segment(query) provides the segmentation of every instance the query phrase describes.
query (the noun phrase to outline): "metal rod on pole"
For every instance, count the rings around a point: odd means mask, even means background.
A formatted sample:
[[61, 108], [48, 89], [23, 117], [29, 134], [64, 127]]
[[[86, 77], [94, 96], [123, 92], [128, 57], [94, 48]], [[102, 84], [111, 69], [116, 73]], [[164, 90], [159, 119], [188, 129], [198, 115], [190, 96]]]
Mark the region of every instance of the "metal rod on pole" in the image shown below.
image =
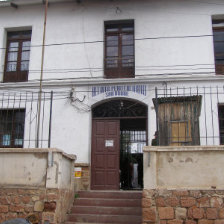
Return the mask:
[[45, 4], [45, 8], [44, 25], [43, 35], [42, 48], [41, 65], [40, 83], [39, 89], [38, 102], [38, 120], [37, 129], [36, 144], [36, 148], [40, 147], [39, 146], [40, 123], [41, 107], [42, 90], [43, 71], [44, 60], [45, 46], [46, 27], [47, 18], [48, 4], [48, 0], [46, 0]]
[[50, 148], [51, 144], [51, 134], [52, 120], [52, 111], [53, 97], [53, 91], [51, 91], [51, 95], [50, 108], [50, 116], [49, 125], [49, 129], [48, 144], [48, 148]]
[[158, 90], [156, 86], [155, 91], [156, 105], [155, 109], [156, 111], [156, 141], [157, 145], [160, 145], [160, 140], [159, 125], [159, 121], [158, 106]]

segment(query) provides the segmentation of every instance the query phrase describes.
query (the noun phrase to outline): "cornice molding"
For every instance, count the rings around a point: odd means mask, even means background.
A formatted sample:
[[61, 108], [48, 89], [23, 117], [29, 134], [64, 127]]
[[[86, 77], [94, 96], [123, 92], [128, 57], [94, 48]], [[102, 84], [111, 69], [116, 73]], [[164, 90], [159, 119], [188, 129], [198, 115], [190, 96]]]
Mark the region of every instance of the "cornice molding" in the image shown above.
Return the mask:
[[[219, 82], [223, 82], [224, 85], [224, 76], [219, 75], [221, 76], [215, 75], [214, 76], [200, 75], [183, 76], [177, 75], [179, 76], [163, 76], [157, 77], [155, 76], [124, 79], [106, 79], [102, 78], [82, 79], [69, 79], [57, 81], [53, 80], [49, 81], [43, 81], [43, 88], [59, 88], [75, 86], [87, 86], [108, 85], [131, 84], [143, 84], [141, 83], [148, 84], [153, 84], [165, 82], [167, 83], [190, 82], [212, 82], [214, 81]], [[30, 80], [31, 81], [26, 82], [10, 83], [0, 83], [0, 90], [12, 89], [13, 88], [19, 89], [23, 88], [27, 89], [31, 88], [38, 89], [39, 87], [39, 82]]]

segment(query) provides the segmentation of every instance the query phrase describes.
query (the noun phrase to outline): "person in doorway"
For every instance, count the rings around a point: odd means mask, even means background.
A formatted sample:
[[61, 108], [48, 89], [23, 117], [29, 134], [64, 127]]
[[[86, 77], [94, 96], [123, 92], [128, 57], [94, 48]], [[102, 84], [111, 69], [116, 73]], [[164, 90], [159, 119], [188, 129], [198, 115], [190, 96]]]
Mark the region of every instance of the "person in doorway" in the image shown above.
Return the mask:
[[158, 131], [155, 131], [154, 138], [153, 140], [152, 138], [151, 146], [157, 146], [158, 144], [157, 140], [158, 142]]

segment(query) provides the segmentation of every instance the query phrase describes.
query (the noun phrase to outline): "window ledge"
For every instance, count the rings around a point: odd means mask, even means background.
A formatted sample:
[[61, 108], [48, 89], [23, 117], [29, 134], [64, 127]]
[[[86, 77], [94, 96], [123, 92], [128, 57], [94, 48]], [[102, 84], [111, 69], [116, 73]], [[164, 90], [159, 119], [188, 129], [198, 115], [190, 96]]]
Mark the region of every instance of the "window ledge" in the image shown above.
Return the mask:
[[179, 152], [190, 151], [192, 152], [197, 151], [224, 151], [224, 146], [145, 146], [143, 150], [145, 152]]

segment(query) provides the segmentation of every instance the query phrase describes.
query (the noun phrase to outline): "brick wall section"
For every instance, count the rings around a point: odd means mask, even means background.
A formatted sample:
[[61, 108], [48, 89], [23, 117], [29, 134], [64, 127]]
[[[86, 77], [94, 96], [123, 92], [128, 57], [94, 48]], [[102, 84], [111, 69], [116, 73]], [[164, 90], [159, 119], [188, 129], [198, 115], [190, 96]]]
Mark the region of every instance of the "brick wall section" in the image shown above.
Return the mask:
[[90, 188], [90, 167], [82, 167], [82, 176], [81, 181], [82, 185], [81, 183], [82, 189], [80, 190], [89, 190]]
[[166, 224], [224, 224], [224, 190], [183, 190], [179, 191], [175, 190], [144, 190], [143, 193], [142, 205], [143, 213], [143, 224], [151, 224], [155, 223]]
[[75, 191], [86, 190], [90, 190], [90, 165], [86, 163], [75, 163], [75, 167], [81, 167], [82, 169], [82, 174], [81, 178], [75, 178]]
[[72, 191], [68, 190], [50, 189], [21, 189], [17, 188], [15, 189], [0, 189], [0, 223], [6, 220], [17, 218], [24, 218], [28, 215], [33, 213], [38, 215], [41, 222], [42, 221], [47, 220], [51, 223], [60, 223], [65, 220], [65, 216], [69, 209], [73, 201], [74, 196]]

